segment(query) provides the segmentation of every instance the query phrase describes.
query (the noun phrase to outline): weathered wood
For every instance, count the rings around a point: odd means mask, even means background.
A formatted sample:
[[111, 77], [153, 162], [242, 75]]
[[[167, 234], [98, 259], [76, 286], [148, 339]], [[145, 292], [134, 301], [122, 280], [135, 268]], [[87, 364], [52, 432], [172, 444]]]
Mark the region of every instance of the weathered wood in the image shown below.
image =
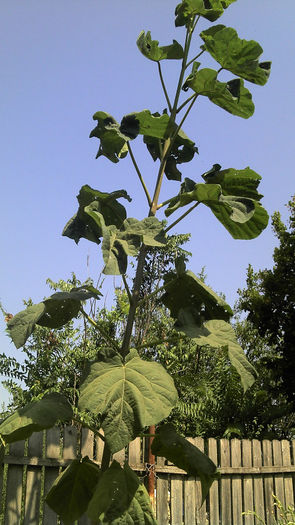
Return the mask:
[[[202, 493], [201, 484], [200, 480], [196, 480], [196, 521], [198, 525], [206, 525], [207, 521], [207, 504], [206, 500], [202, 505]], [[196, 438], [192, 441], [195, 446], [199, 448], [203, 453], [204, 451], [204, 439], [200, 437]]]
[[92, 460], [94, 456], [94, 432], [87, 428], [82, 428], [81, 437], [81, 456], [83, 457], [88, 456], [88, 458]]
[[[224, 475], [221, 479], [221, 518], [222, 524], [232, 524], [232, 516], [231, 493], [231, 480], [228, 475]], [[226, 465], [230, 465], [230, 450], [229, 441], [226, 439], [220, 439], [220, 459], [221, 467]]]
[[[244, 510], [245, 512], [254, 510], [253, 487], [253, 477], [250, 475], [245, 475], [243, 478], [244, 505]], [[242, 439], [242, 456], [243, 466], [248, 467], [252, 467], [252, 455], [251, 440]], [[251, 513], [245, 516], [245, 525], [254, 525], [254, 517]]]
[[129, 443], [128, 453], [128, 457], [129, 465], [132, 466], [143, 464], [142, 458], [141, 455], [141, 440], [140, 438], [136, 438], [136, 439]]
[[[54, 468], [45, 468], [44, 485], [44, 491], [43, 514], [43, 525], [56, 525], [57, 521], [57, 516], [55, 512], [45, 503], [45, 498], [59, 473], [59, 468], [58, 467]], [[61, 451], [60, 446], [60, 428], [52, 428], [46, 431], [45, 456], [46, 458], [59, 459]]]
[[[274, 477], [274, 485], [275, 489], [274, 493], [281, 503], [285, 506], [285, 502], [284, 483], [283, 476], [282, 472], [279, 476], [277, 473]], [[282, 455], [281, 442], [277, 440], [273, 440], [272, 444], [273, 448], [273, 462], [275, 466], [277, 466], [281, 467], [283, 462], [282, 461]], [[277, 516], [276, 507], [275, 509], [275, 513]]]
[[[8, 467], [6, 487], [6, 501], [5, 510], [4, 525], [10, 525], [14, 523], [21, 523], [21, 513], [22, 491], [23, 470], [23, 466], [16, 466], [12, 465]], [[20, 457], [24, 455], [24, 441], [20, 441], [10, 445], [9, 451], [11, 456]]]
[[[274, 488], [273, 485], [273, 475], [267, 474], [264, 478], [264, 483], [265, 511], [266, 509], [265, 516], [266, 524], [271, 525], [273, 520], [272, 519], [273, 498], [272, 496]], [[271, 441], [267, 440], [262, 440], [263, 459], [263, 464], [269, 466], [273, 464], [272, 459], [272, 447]]]
[[187, 477], [184, 482], [184, 525], [194, 525], [196, 522], [196, 498], [195, 479], [191, 477]]
[[183, 475], [171, 475], [170, 488], [171, 493], [170, 494], [170, 498], [171, 520], [171, 525], [177, 525], [182, 524], [183, 520]]
[[169, 525], [169, 512], [168, 491], [168, 477], [164, 475], [158, 474], [158, 466], [164, 465], [165, 459], [161, 457], [156, 457], [156, 474], [157, 472], [156, 479], [156, 514], [157, 520], [159, 525]]
[[[104, 445], [104, 441], [98, 436], [96, 436], [95, 439], [95, 458], [99, 465], [100, 464], [101, 464], [103, 453]], [[100, 430], [100, 434], [104, 435], [104, 433], [102, 429]]]
[[[254, 509], [257, 515], [260, 516], [263, 521], [265, 521], [265, 508], [264, 501], [263, 482], [263, 478], [255, 476], [253, 480], [254, 488]], [[257, 440], [253, 440], [252, 445], [252, 456], [253, 466], [262, 467], [262, 459], [261, 442]]]
[[[38, 523], [40, 512], [41, 483], [41, 469], [36, 469], [28, 466], [27, 472], [26, 487], [24, 514], [24, 525], [34, 525]], [[42, 457], [43, 451], [43, 432], [38, 432], [31, 435], [28, 442], [28, 457], [37, 456]]]
[[[236, 525], [243, 525], [242, 510], [242, 479], [237, 475], [232, 476], [232, 509], [233, 523]], [[242, 463], [241, 448], [241, 442], [237, 439], [233, 439], [231, 442], [231, 463], [233, 467], [240, 467]]]
[[[292, 476], [292, 475], [286, 473], [284, 476], [285, 501], [286, 507], [290, 505], [294, 505], [293, 483]], [[282, 462], [284, 466], [292, 464], [291, 463], [291, 446], [290, 442], [286, 440], [282, 440], [281, 444], [282, 450]]]
[[[212, 483], [209, 493], [209, 521], [210, 525], [219, 524], [219, 484], [217, 480]], [[208, 454], [211, 460], [217, 465], [218, 464], [217, 442], [214, 438], [209, 438], [208, 443]]]
[[77, 428], [68, 426], [64, 428], [63, 443], [63, 457], [65, 460], [68, 459], [75, 459], [77, 455]]

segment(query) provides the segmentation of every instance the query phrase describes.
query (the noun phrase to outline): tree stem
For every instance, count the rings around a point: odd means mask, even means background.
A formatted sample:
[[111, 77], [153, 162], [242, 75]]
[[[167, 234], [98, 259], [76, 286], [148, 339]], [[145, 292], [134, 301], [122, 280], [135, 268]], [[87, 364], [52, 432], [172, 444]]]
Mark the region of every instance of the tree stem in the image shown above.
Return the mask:
[[158, 70], [162, 86], [163, 90], [168, 106], [169, 111], [171, 112], [172, 110], [172, 108], [170, 100], [168, 94], [163, 77], [161, 67], [161, 65], [159, 61], [157, 62], [158, 66]]
[[143, 178], [137, 164], [131, 148], [130, 142], [128, 142], [127, 145], [131, 159], [135, 169], [140, 181], [145, 193], [149, 206], [151, 206], [152, 202], [147, 188]]
[[197, 202], [188, 210], [175, 221], [165, 229], [165, 233], [166, 233], [170, 230], [184, 218], [200, 204], [201, 203]]

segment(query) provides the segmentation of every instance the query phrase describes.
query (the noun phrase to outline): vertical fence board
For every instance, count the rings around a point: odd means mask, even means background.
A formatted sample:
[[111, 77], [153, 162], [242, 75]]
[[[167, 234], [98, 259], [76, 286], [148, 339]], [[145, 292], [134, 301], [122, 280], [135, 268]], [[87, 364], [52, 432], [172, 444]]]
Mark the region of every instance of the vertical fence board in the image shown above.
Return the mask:
[[[197, 525], [206, 525], [207, 514], [206, 509], [207, 505], [207, 501], [204, 502], [202, 506], [201, 507], [202, 499], [202, 495], [201, 484], [200, 480], [196, 480], [196, 521]], [[201, 438], [195, 438], [193, 442], [193, 444], [197, 447], [203, 452], [204, 452], [204, 440]]]
[[[292, 478], [292, 474], [290, 474], [286, 473], [284, 477], [285, 500], [286, 508], [290, 505], [294, 505], [293, 482]], [[284, 466], [292, 465], [291, 464], [290, 442], [286, 440], [282, 440], [281, 444], [282, 448], [282, 462]]]
[[[103, 452], [104, 444], [103, 440], [97, 436], [95, 438], [95, 458], [98, 463], [101, 464]], [[99, 430], [100, 434], [104, 435], [104, 433], [102, 429]]]
[[77, 428], [68, 426], [64, 428], [63, 445], [63, 458], [66, 460], [71, 459], [75, 459], [77, 455]]
[[184, 485], [184, 525], [194, 525], [196, 522], [196, 497], [195, 482], [195, 478], [189, 477], [185, 478]]
[[[169, 520], [168, 491], [168, 479], [167, 475], [163, 474], [156, 474], [156, 515], [159, 525], [169, 525]], [[162, 467], [165, 463], [165, 459], [162, 457], [156, 457], [156, 465], [161, 465]]]
[[[264, 522], [265, 520], [265, 508], [264, 501], [263, 484], [263, 480], [262, 476], [255, 476], [253, 481], [254, 485], [254, 509], [257, 515], [261, 517]], [[261, 443], [257, 440], [253, 440], [252, 444], [253, 464], [254, 467], [262, 467], [262, 458]]]
[[178, 525], [183, 523], [183, 475], [171, 475], [171, 486], [170, 488], [171, 492], [170, 496], [171, 506], [170, 505], [171, 511], [171, 525]]
[[[209, 493], [209, 521], [210, 525], [219, 524], [219, 485], [217, 480], [212, 483]], [[217, 465], [218, 465], [217, 442], [214, 438], [209, 438], [208, 443], [208, 454], [211, 460]]]
[[142, 463], [142, 467], [143, 467], [143, 463], [141, 459], [141, 440], [140, 438], [136, 438], [136, 439], [129, 443], [128, 456], [130, 466], [135, 466], [139, 467]]
[[[230, 525], [232, 522], [231, 494], [231, 480], [229, 475], [223, 475], [221, 479], [221, 520], [222, 524], [226, 524]], [[220, 439], [220, 461], [221, 467], [230, 466], [230, 452], [229, 441], [226, 439]]]
[[[24, 514], [24, 525], [35, 525], [39, 522], [41, 489], [41, 467], [36, 467], [28, 466], [27, 473], [25, 503]], [[28, 457], [42, 457], [43, 447], [43, 432], [38, 432], [31, 435], [28, 442]]]
[[[272, 474], [268, 474], [264, 476], [264, 485], [265, 507], [266, 511], [265, 516], [267, 525], [272, 525], [272, 513], [273, 499], [272, 495], [273, 491], [273, 478]], [[262, 444], [263, 450], [263, 464], [266, 466], [272, 466], [272, 448], [270, 440], [263, 440]]]
[[[22, 490], [23, 471], [23, 467], [18, 465], [9, 465], [8, 470], [6, 488], [6, 499], [5, 512], [4, 525], [9, 525], [14, 524], [21, 523], [21, 512]], [[11, 444], [9, 451], [10, 455], [20, 458], [24, 456], [24, 441], [20, 441]]]
[[[284, 484], [283, 475], [284, 474], [275, 474], [274, 478], [275, 494], [278, 498], [281, 503], [285, 506]], [[273, 449], [273, 464], [276, 466], [282, 466], [282, 455], [281, 442], [277, 440], [272, 441]]]
[[[244, 511], [254, 511], [253, 490], [253, 475], [244, 475], [243, 478], [244, 505]], [[248, 467], [252, 467], [252, 449], [250, 440], [242, 439], [242, 458], [243, 466]], [[254, 516], [251, 514], [245, 516], [245, 525], [254, 525]]]
[[[46, 433], [45, 457], [52, 459], [58, 459], [60, 456], [60, 429], [56, 427], [49, 429]], [[53, 483], [57, 477], [59, 473], [59, 467], [45, 468], [44, 489], [44, 496], [46, 497]], [[55, 512], [44, 502], [43, 525], [56, 525], [57, 521], [57, 516]]]
[[[233, 523], [236, 525], [242, 525], [243, 521], [242, 514], [242, 483], [240, 475], [232, 475], [232, 507]], [[231, 439], [231, 463], [232, 467], [239, 467], [242, 465], [241, 450], [241, 444], [240, 440], [236, 439]]]
[[87, 428], [82, 428], [81, 435], [81, 456], [83, 457], [88, 456], [88, 458], [92, 460], [94, 456], [94, 432]]

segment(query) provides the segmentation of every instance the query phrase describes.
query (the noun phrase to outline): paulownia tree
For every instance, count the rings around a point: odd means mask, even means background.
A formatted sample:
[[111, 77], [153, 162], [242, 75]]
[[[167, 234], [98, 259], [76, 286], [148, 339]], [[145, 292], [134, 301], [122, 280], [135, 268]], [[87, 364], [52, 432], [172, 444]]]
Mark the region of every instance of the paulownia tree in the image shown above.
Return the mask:
[[[141, 183], [146, 204], [146, 217], [142, 220], [129, 217], [120, 199], [129, 202], [131, 198], [123, 188], [109, 193], [83, 185], [78, 196], [78, 210], [65, 226], [63, 234], [77, 242], [83, 238], [101, 246], [104, 263], [103, 274], [120, 275], [126, 288], [130, 304], [126, 326], [121, 346], [107, 334], [102, 333], [105, 343], [97, 349], [97, 359], [89, 365], [80, 389], [79, 410], [90, 414], [98, 424], [92, 428], [105, 443], [101, 467], [86, 458], [74, 460], [58, 478], [47, 496], [47, 502], [61, 517], [65, 524], [69, 524], [86, 512], [93, 522], [107, 524], [156, 523], [145, 488], [127, 464], [122, 467], [115, 461], [111, 462], [111, 456], [152, 425], [157, 425], [168, 416], [177, 402], [177, 393], [172, 379], [159, 363], [142, 359], [136, 349], [130, 345], [136, 313], [141, 299], [139, 295], [148, 248], [165, 246], [167, 233], [186, 216], [202, 204], [207, 206], [235, 240], [256, 238], [268, 224], [268, 215], [260, 203], [261, 196], [257, 191], [261, 176], [248, 167], [242, 169], [230, 168], [222, 169], [217, 163], [196, 181], [187, 178], [181, 183], [180, 166], [193, 160], [197, 152], [196, 144], [182, 131], [185, 121], [199, 97], [203, 97], [232, 114], [247, 119], [255, 112], [251, 94], [244, 81], [264, 86], [270, 73], [270, 62], [258, 62], [263, 50], [257, 42], [242, 40], [233, 28], [215, 23], [200, 33], [201, 43], [199, 52], [195, 52], [195, 31], [200, 17], [214, 23], [235, 0], [183, 0], [176, 8], [175, 25], [184, 29], [184, 45], [179, 44], [175, 39], [171, 45], [160, 46], [157, 40], [153, 40], [149, 31], [140, 33], [137, 42], [140, 52], [148, 59], [156, 63], [167, 107], [163, 113], [152, 113], [146, 109], [126, 115], [118, 122], [112, 115], [100, 110], [93, 115], [96, 125], [89, 136], [99, 139], [98, 157], [105, 156], [114, 164], [129, 155]], [[197, 344], [226, 349], [231, 362], [239, 374], [245, 391], [253, 382], [255, 373], [236, 340], [230, 321], [232, 311], [229, 305], [185, 267], [182, 257], [175, 260], [175, 269], [163, 275], [161, 300], [170, 312], [180, 337], [184, 335], [194, 340]], [[59, 292], [17, 314], [8, 323], [9, 334], [17, 348], [21, 348], [36, 326], [58, 328], [81, 312], [86, 316], [82, 303], [91, 298], [99, 298], [100, 292], [87, 284], [67, 292]], [[73, 417], [71, 406], [61, 394], [51, 393], [15, 412], [0, 425], [2, 445], [26, 438], [34, 432], [51, 427], [58, 421], [66, 421]], [[203, 499], [219, 473], [211, 460], [178, 434], [171, 425], [159, 425], [152, 447], [153, 454], [167, 458], [190, 475], [201, 478]], [[157, 166], [154, 187], [148, 188], [133, 153], [132, 143], [141, 137]], [[172, 99], [165, 84], [161, 64], [162, 60], [175, 60], [180, 64], [178, 81]], [[179, 193], [164, 202], [159, 201], [165, 178], [180, 182]], [[133, 288], [129, 288], [126, 276], [129, 257], [137, 257]], [[200, 58], [209, 54], [217, 63], [216, 69], [201, 66]], [[164, 225], [155, 215], [164, 210], [167, 219], [179, 210], [178, 218]], [[228, 71], [228, 81], [217, 79], [221, 70]], [[98, 433], [101, 426], [105, 435]]]

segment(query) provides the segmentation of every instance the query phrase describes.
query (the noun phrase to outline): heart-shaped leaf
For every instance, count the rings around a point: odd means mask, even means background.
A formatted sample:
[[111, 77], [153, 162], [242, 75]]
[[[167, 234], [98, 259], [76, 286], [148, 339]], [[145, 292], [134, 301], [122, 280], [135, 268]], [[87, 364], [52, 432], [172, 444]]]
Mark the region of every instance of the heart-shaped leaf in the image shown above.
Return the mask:
[[16, 347], [19, 348], [23, 346], [34, 330], [36, 324], [42, 326], [52, 328], [59, 328], [65, 324], [73, 318], [78, 316], [82, 302], [90, 298], [94, 298], [98, 299], [101, 293], [92, 286], [85, 285], [78, 288], [74, 288], [69, 292], [58, 292], [38, 304], [31, 306], [16, 314], [7, 324], [7, 330]]
[[186, 471], [188, 475], [192, 476], [199, 477], [201, 481], [202, 491], [202, 503], [203, 503], [214, 480], [218, 480], [220, 478], [220, 474], [212, 460], [187, 440], [179, 435], [177, 433], [172, 425], [168, 424], [161, 427], [160, 428], [152, 444], [152, 451], [154, 455], [164, 457], [173, 463], [178, 467]]
[[100, 244], [102, 235], [102, 231], [98, 224], [89, 217], [84, 211], [87, 206], [91, 206], [93, 209], [102, 214], [106, 225], [114, 225], [119, 228], [127, 216], [125, 208], [117, 199], [124, 198], [130, 202], [132, 200], [125, 190], [119, 190], [109, 193], [101, 192], [92, 188], [87, 185], [83, 185], [77, 197], [79, 204], [78, 212], [69, 220], [63, 231], [63, 235], [75, 240], [77, 244], [82, 237], [93, 242]]
[[221, 82], [217, 80], [218, 71], [207, 68], [198, 70], [198, 63], [195, 63], [191, 74], [187, 79], [183, 87], [184, 91], [189, 88], [193, 89], [197, 94], [206, 96], [214, 103], [230, 113], [246, 119], [253, 115], [255, 107], [252, 101], [252, 95], [244, 86], [242, 79], [234, 79], [228, 82]]
[[215, 21], [222, 15], [224, 10], [232, 3], [237, 0], [182, 0], [182, 3], [178, 4], [176, 8], [175, 14], [176, 16], [175, 25], [178, 26], [188, 25], [195, 16], [199, 15], [211, 21]]
[[115, 163], [126, 156], [128, 152], [128, 148], [127, 144], [130, 138], [122, 133], [118, 122], [109, 114], [102, 111], [99, 111], [94, 114], [93, 119], [97, 121], [97, 126], [90, 132], [90, 138], [95, 137], [100, 139], [100, 146], [98, 151], [96, 157], [105, 156], [111, 161]]
[[139, 49], [144, 56], [149, 59], [157, 62], [164, 59], [182, 59], [184, 54], [182, 46], [175, 40], [173, 40], [173, 44], [168, 46], [164, 46], [160, 47], [158, 41], [151, 39], [151, 34], [149, 30], [146, 34], [143, 30], [139, 36], [137, 40], [137, 45]]
[[37, 432], [54, 426], [56, 422], [60, 420], [66, 422], [72, 418], [72, 407], [64, 396], [58, 393], [51, 393], [46, 395], [40, 400], [31, 402], [24, 407], [17, 410], [0, 424], [0, 433], [6, 444], [25, 439], [30, 436], [33, 432]]
[[96, 522], [101, 519], [103, 523], [111, 523], [115, 520], [121, 517], [124, 512], [129, 508], [132, 500], [140, 484], [139, 479], [126, 463], [122, 469], [118, 462], [114, 460], [111, 465], [101, 476], [94, 492], [88, 507], [87, 514], [92, 521]]
[[46, 497], [46, 503], [62, 518], [64, 525], [72, 525], [73, 522], [81, 517], [86, 511], [96, 486], [101, 476], [101, 472], [98, 466], [87, 457], [81, 460], [74, 460], [58, 477], [55, 481]]
[[211, 55], [222, 67], [243, 78], [258, 85], [264, 85], [267, 81], [270, 74], [271, 62], [258, 63], [258, 59], [263, 52], [261, 46], [254, 40], [249, 41], [240, 39], [236, 31], [232, 28], [222, 25], [218, 25], [202, 31], [200, 35], [204, 42], [204, 47]]
[[106, 439], [112, 453], [120, 450], [137, 436], [139, 431], [143, 428], [157, 423], [169, 415], [177, 400], [177, 393], [172, 379], [159, 363], [142, 360], [135, 350], [131, 350], [124, 361], [120, 355], [113, 352], [101, 354], [98, 361], [92, 364], [87, 376], [82, 384], [79, 407], [83, 411], [89, 411], [97, 415], [102, 414], [102, 426], [104, 430]]

